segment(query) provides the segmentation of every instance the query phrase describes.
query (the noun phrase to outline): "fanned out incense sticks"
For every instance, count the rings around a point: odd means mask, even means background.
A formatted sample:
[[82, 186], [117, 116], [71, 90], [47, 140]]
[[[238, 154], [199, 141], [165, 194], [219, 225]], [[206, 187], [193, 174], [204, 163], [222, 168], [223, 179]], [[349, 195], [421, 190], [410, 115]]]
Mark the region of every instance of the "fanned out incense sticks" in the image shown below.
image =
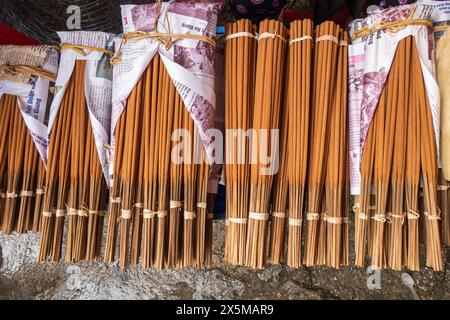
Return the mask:
[[65, 216], [68, 215], [66, 250], [64, 256], [66, 262], [74, 262], [82, 260], [98, 260], [100, 256], [101, 244], [103, 229], [103, 207], [105, 203], [107, 190], [106, 183], [100, 163], [91, 122], [85, 96], [85, 80], [86, 60], [77, 60], [62, 101], [54, 125], [50, 134], [49, 156], [45, 182], [45, 190], [41, 229], [42, 234], [38, 260], [41, 261], [50, 255], [53, 261], [58, 261], [61, 256]]
[[302, 228], [303, 216], [305, 201], [308, 153], [309, 121], [311, 97], [311, 76], [313, 37], [313, 28], [312, 21], [308, 20], [292, 22], [290, 28], [290, 35], [288, 79], [287, 87], [289, 99], [288, 144], [289, 144], [288, 169], [289, 191], [289, 219], [287, 264], [292, 267], [301, 267]]
[[[373, 268], [391, 268], [399, 271], [405, 266], [411, 270], [419, 270], [419, 252], [420, 238], [424, 237], [426, 246], [426, 265], [436, 270], [442, 270], [442, 262], [439, 229], [440, 212], [438, 208], [437, 197], [438, 185], [437, 152], [430, 108], [418, 53], [413, 37], [409, 36], [399, 42], [385, 86], [382, 91], [368, 134], [363, 150], [361, 164], [361, 185], [360, 210], [356, 217], [355, 226], [355, 240], [356, 264], [360, 266], [364, 265], [366, 239], [368, 238], [368, 254]], [[375, 212], [370, 212], [371, 199], [370, 190], [372, 181], [375, 188]], [[423, 181], [423, 210], [419, 204], [419, 181], [421, 174]], [[422, 212], [426, 231], [422, 236], [418, 225]]]
[[[195, 130], [195, 125], [161, 59], [157, 54], [149, 64], [128, 98], [127, 105], [122, 114], [115, 130], [116, 146], [114, 161], [113, 185], [110, 198], [110, 213], [105, 258], [106, 262], [114, 261], [115, 239], [119, 231], [119, 265], [123, 270], [131, 262], [134, 266], [140, 262], [144, 268], [153, 267], [157, 269], [180, 267], [185, 268], [194, 267], [201, 268], [208, 264], [206, 251], [207, 247], [207, 225], [207, 186], [210, 170], [208, 164], [199, 161], [197, 153], [200, 148], [200, 141]], [[119, 229], [116, 225], [117, 217], [119, 222]], [[180, 144], [182, 153], [178, 154]]]
[[256, 61], [256, 49], [257, 41], [254, 35], [254, 28], [249, 20], [241, 20], [235, 23], [227, 25], [227, 35], [225, 53], [225, 80], [226, 86], [225, 105], [225, 126], [228, 132], [232, 132], [232, 135], [227, 134], [225, 151], [226, 159], [225, 171], [226, 177], [226, 205], [227, 223], [225, 239], [225, 260], [232, 264], [242, 265], [245, 263], [246, 241], [247, 221], [249, 209], [250, 152], [246, 133], [251, 127], [253, 114]]
[[[253, 142], [256, 146], [252, 146], [252, 159], [257, 159], [256, 163], [251, 163], [249, 209], [245, 264], [253, 268], [264, 268], [266, 261], [267, 232], [270, 207], [270, 197], [274, 174], [273, 170], [278, 170], [278, 163], [273, 163], [278, 161], [278, 139], [273, 139], [273, 132], [279, 130], [282, 87], [284, 76], [284, 66], [286, 47], [287, 31], [281, 22], [270, 20], [263, 20], [259, 26], [258, 53], [257, 58], [254, 106], [252, 128], [256, 136]], [[261, 159], [265, 159], [270, 156], [269, 163], [262, 163]]]

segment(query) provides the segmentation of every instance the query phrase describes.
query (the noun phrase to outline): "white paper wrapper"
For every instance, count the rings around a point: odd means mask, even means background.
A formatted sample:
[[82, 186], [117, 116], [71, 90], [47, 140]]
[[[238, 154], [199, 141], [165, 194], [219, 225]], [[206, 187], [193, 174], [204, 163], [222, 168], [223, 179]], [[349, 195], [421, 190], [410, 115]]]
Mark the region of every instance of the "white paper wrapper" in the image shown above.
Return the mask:
[[[71, 49], [66, 49], [61, 52], [61, 60], [55, 87], [55, 96], [51, 106], [48, 134], [49, 134], [58, 111], [69, 81], [74, 69], [76, 60], [86, 60], [86, 69], [84, 83], [85, 94], [97, 150], [100, 162], [107, 184], [109, 185], [107, 151], [106, 147], [110, 142], [110, 137], [112, 94], [112, 68], [109, 61], [111, 55], [101, 52], [93, 50], [86, 50], [86, 55], [83, 55]], [[114, 35], [108, 33], [84, 31], [74, 31], [70, 32], [58, 32], [61, 42], [76, 45], [88, 46], [113, 51], [113, 43]]]
[[[179, 39], [168, 50], [164, 45], [153, 39], [142, 39], [123, 42], [120, 58], [120, 63], [114, 66], [114, 80], [111, 136], [113, 140], [115, 127], [126, 105], [129, 95], [155, 54], [159, 54], [177, 90], [196, 125], [208, 157], [210, 160], [213, 151], [213, 147], [210, 130], [214, 128], [216, 101], [214, 86], [215, 73], [214, 68], [215, 48], [207, 42], [190, 39]], [[215, 39], [217, 15], [222, 5], [222, 1], [170, 2], [161, 3], [156, 31], [160, 33], [189, 34], [200, 35]], [[147, 4], [145, 5], [125, 5], [121, 6], [124, 33], [140, 31], [155, 32], [154, 19], [158, 4]], [[115, 143], [111, 141], [112, 157]], [[117, 43], [116, 48], [121, 46]]]
[[[436, 81], [434, 59], [434, 41], [431, 28], [419, 25], [409, 25], [402, 27], [396, 27], [394, 31], [390, 29], [380, 30], [367, 36], [356, 39], [349, 48], [349, 112], [350, 140], [349, 144], [350, 156], [350, 175], [351, 191], [353, 195], [359, 194], [360, 186], [360, 174], [359, 167], [363, 146], [381, 94], [388, 76], [399, 41], [409, 36], [413, 36], [419, 54], [434, 126], [436, 141], [439, 155], [439, 137], [440, 105], [439, 89]], [[430, 20], [433, 13], [433, 7], [425, 4], [416, 4], [396, 7], [374, 12], [364, 19], [359, 19], [352, 22], [350, 36], [365, 26], [373, 25], [382, 21], [387, 22], [403, 21], [410, 19], [425, 19]]]
[[[17, 96], [20, 109], [28, 130], [45, 165], [47, 162], [47, 152], [48, 144], [47, 131], [48, 133], [49, 102], [51, 98], [49, 91], [50, 85], [50, 81], [44, 78], [34, 76], [27, 74], [6, 74], [0, 72], [0, 99], [3, 94], [9, 94]], [[40, 46], [0, 46], [0, 65], [23, 65], [37, 67], [56, 75], [58, 69], [59, 53], [55, 47], [49, 46]]]

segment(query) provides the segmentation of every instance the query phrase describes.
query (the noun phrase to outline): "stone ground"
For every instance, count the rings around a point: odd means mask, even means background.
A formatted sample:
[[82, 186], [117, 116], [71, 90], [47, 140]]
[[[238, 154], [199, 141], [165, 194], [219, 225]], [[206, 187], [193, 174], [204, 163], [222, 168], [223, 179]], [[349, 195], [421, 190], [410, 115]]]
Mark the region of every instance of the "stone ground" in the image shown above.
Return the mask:
[[[367, 285], [369, 274], [363, 269], [348, 267], [337, 270], [323, 267], [292, 269], [285, 266], [269, 266], [265, 269], [257, 271], [225, 264], [223, 260], [223, 244], [224, 226], [223, 222], [215, 222], [214, 230], [215, 234], [213, 266], [210, 270], [144, 270], [137, 266], [121, 272], [117, 264], [91, 263], [83, 263], [67, 265], [63, 263], [36, 263], [39, 235], [30, 233], [22, 235], [0, 235], [0, 299], [239, 299], [413, 299], [409, 289], [402, 284], [399, 272], [381, 271], [379, 289], [369, 289]], [[411, 273], [415, 281], [415, 288], [421, 299], [450, 299], [450, 265], [448, 257], [449, 250], [445, 250], [444, 254], [447, 258], [446, 271], [438, 274], [424, 268], [421, 272]]]

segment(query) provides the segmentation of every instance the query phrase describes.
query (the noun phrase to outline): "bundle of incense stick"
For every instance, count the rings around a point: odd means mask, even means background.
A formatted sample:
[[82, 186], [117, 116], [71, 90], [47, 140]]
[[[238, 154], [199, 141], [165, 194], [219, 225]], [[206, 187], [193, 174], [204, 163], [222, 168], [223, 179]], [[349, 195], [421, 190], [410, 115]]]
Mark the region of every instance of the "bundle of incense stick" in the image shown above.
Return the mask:
[[[105, 257], [105, 261], [110, 262], [114, 260], [117, 232], [119, 236], [119, 265], [123, 270], [129, 263], [136, 265], [141, 261], [142, 266], [146, 268], [153, 267], [157, 269], [180, 267], [184, 268], [195, 267], [200, 268], [208, 264], [208, 246], [207, 235], [211, 228], [207, 229], [207, 187], [209, 176], [209, 166], [203, 161], [199, 162], [197, 151], [201, 149], [193, 120], [176, 89], [159, 55], [155, 55], [128, 97], [126, 106], [115, 129], [116, 150], [114, 158], [113, 183], [110, 198], [109, 221]], [[173, 152], [182, 143], [182, 161], [178, 162]], [[173, 138], [180, 134], [178, 130], [185, 130], [183, 135]], [[120, 221], [118, 229], [115, 221]], [[209, 233], [208, 239], [213, 239]]]
[[[266, 261], [267, 230], [270, 208], [270, 198], [274, 174], [278, 168], [278, 135], [274, 138], [274, 130], [278, 134], [280, 123], [280, 117], [282, 86], [284, 75], [284, 65], [286, 49], [287, 30], [281, 22], [272, 20], [263, 20], [259, 26], [259, 32], [254, 101], [254, 108], [252, 124], [252, 128], [256, 136], [253, 140], [251, 159], [258, 160], [251, 164], [249, 208], [245, 265], [254, 268], [264, 268]], [[270, 159], [267, 162], [262, 160]]]
[[[167, 248], [167, 267], [171, 268], [179, 266], [181, 259], [181, 239], [182, 231], [181, 227], [183, 226], [181, 216], [182, 218], [182, 203], [183, 197], [182, 193], [183, 185], [183, 164], [171, 160], [170, 167], [170, 185], [169, 204]], [[179, 95], [176, 95], [175, 108], [173, 119], [173, 130], [175, 132], [183, 128], [183, 123], [184, 107]], [[175, 150], [176, 146], [179, 142], [178, 140], [174, 139], [171, 143], [171, 150]]]
[[182, 246], [183, 247], [182, 254], [183, 257], [182, 262], [182, 268], [188, 268], [193, 263], [194, 253], [194, 224], [196, 220], [195, 212], [196, 208], [196, 183], [198, 167], [196, 163], [194, 148], [195, 149], [196, 138], [194, 134], [194, 124], [187, 110], [185, 110], [183, 116], [183, 127], [186, 132], [188, 140], [190, 142], [184, 152], [184, 175], [183, 173], [184, 191], [183, 231]]
[[284, 261], [285, 237], [285, 227], [288, 198], [288, 133], [289, 117], [288, 106], [289, 106], [287, 97], [285, 97], [285, 103], [281, 112], [282, 116], [281, 126], [279, 171], [274, 180], [274, 183], [272, 197], [272, 207], [270, 229], [269, 247], [268, 258], [268, 262], [274, 264], [279, 264]]
[[307, 223], [304, 262], [307, 266], [326, 263], [326, 248], [324, 238], [326, 222], [323, 218], [327, 216], [323, 196], [327, 165], [327, 159], [330, 136], [330, 121], [333, 108], [333, 99], [336, 90], [343, 90], [340, 88], [336, 89], [336, 79], [341, 78], [337, 76], [338, 54], [340, 28], [332, 22], [325, 22], [316, 27], [313, 90], [310, 137], [308, 191], [308, 205], [306, 217]]
[[22, 187], [19, 195], [20, 199], [20, 203], [16, 223], [15, 232], [22, 233], [32, 229], [32, 224], [34, 212], [33, 208], [35, 191], [34, 190], [36, 182], [37, 167], [39, 162], [41, 162], [38, 152], [28, 131], [25, 136], [25, 141], [24, 156], [22, 176]]
[[41, 231], [42, 235], [39, 256], [40, 262], [50, 255], [53, 261], [58, 261], [61, 256], [65, 216], [68, 215], [66, 250], [64, 257], [66, 262], [74, 262], [82, 260], [98, 260], [101, 253], [101, 242], [103, 230], [103, 208], [106, 200], [107, 188], [101, 167], [85, 97], [85, 82], [86, 60], [77, 60], [57, 115], [50, 137], [48, 164], [45, 181], [46, 191], [44, 197]]
[[289, 143], [288, 169], [289, 193], [289, 204], [288, 243], [287, 264], [292, 267], [301, 267], [302, 225], [306, 187], [306, 178], [307, 170], [309, 126], [310, 112], [311, 73], [313, 40], [313, 26], [312, 21], [308, 20], [292, 22], [290, 28], [289, 62], [287, 87], [289, 106], [288, 112], [289, 116], [288, 145]]
[[225, 126], [228, 132], [232, 132], [232, 136], [227, 133], [225, 150], [226, 160], [225, 170], [226, 190], [226, 214], [227, 222], [225, 240], [225, 259], [228, 263], [241, 265], [245, 262], [247, 222], [249, 207], [250, 149], [246, 133], [252, 127], [256, 63], [256, 51], [257, 41], [254, 35], [254, 29], [250, 20], [242, 20], [227, 25], [227, 35], [225, 51]]
[[67, 89], [50, 133], [49, 141], [48, 158], [47, 168], [45, 181], [46, 191], [44, 197], [40, 231], [41, 233], [38, 261], [44, 261], [47, 257], [51, 256], [54, 261], [60, 260], [61, 248], [57, 245], [62, 243], [62, 237], [64, 218], [66, 210], [65, 206], [68, 189], [67, 167], [70, 159], [70, 154], [68, 150], [70, 143], [70, 136], [71, 121], [76, 82], [74, 73], [69, 81]]
[[136, 182], [139, 164], [140, 139], [140, 135], [142, 123], [142, 97], [143, 79], [141, 78], [138, 82], [135, 88], [128, 99], [128, 105], [124, 112], [126, 115], [126, 120], [124, 130], [124, 138], [123, 161], [120, 170], [121, 192], [121, 202], [120, 229], [119, 264], [122, 269], [128, 264], [129, 255], [130, 223], [135, 202], [135, 192]]
[[[356, 265], [364, 265], [366, 237], [368, 240], [369, 254], [373, 268], [387, 267], [400, 271], [405, 265], [411, 270], [419, 270], [419, 217], [422, 210], [425, 228], [426, 265], [436, 270], [442, 270], [442, 260], [440, 247], [439, 222], [440, 217], [437, 200], [437, 153], [431, 114], [420, 63], [418, 52], [412, 37], [407, 37], [399, 42], [387, 80], [376, 109], [363, 150], [361, 164], [361, 207], [355, 223]], [[423, 179], [423, 190], [424, 209], [419, 208], [419, 181], [421, 174]], [[370, 189], [372, 181], [375, 188], [375, 213], [370, 213], [371, 196]]]
[[[346, 212], [348, 199], [347, 186], [347, 161], [348, 156], [347, 141], [348, 137], [347, 130], [347, 63], [348, 59], [347, 50], [348, 36], [345, 31], [339, 30], [339, 36], [340, 42], [339, 44], [337, 66], [336, 87], [334, 94], [334, 100], [331, 113], [330, 124], [328, 158], [326, 174], [326, 204], [328, 211], [322, 220], [321, 228], [323, 228], [321, 244], [319, 244], [319, 252], [323, 252], [324, 241], [326, 241], [326, 262], [327, 266], [337, 268], [343, 265], [347, 264], [345, 251], [348, 243], [346, 238], [344, 229], [348, 227], [348, 219]], [[326, 240], [322, 238], [326, 236]]]

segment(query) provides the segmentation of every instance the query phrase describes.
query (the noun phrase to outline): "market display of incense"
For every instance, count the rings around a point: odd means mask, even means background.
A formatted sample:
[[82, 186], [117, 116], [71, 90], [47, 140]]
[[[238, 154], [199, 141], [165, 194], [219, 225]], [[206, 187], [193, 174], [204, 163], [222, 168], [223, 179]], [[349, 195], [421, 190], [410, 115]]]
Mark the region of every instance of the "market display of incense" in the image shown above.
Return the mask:
[[[156, 2], [152, 4], [122, 6], [124, 35], [116, 38], [110, 33], [83, 31], [59, 32], [61, 46], [0, 46], [0, 231], [6, 234], [40, 232], [38, 261], [70, 262], [91, 261], [117, 262], [121, 270], [131, 265], [160, 270], [168, 268], [210, 268], [213, 262], [213, 220], [219, 181], [224, 178], [226, 193], [224, 258], [227, 263], [257, 269], [282, 262], [295, 269], [320, 265], [335, 268], [349, 265], [353, 246], [356, 267], [365, 267], [368, 260], [373, 270], [388, 269], [419, 271], [423, 264], [436, 271], [444, 271], [443, 246], [450, 246], [450, 87], [447, 80], [450, 69], [450, 35], [445, 14], [421, 2], [380, 10], [352, 22], [348, 32], [331, 20], [315, 25], [309, 19], [293, 21], [287, 26], [279, 20], [265, 19], [256, 24], [247, 18], [227, 23], [223, 48], [216, 41], [216, 19], [223, 2]], [[354, 240], [350, 243], [350, 204], [353, 196]], [[223, 167], [217, 162], [218, 148], [225, 149]], [[214, 79], [222, 69], [224, 80]], [[219, 55], [224, 65], [217, 68]], [[224, 91], [218, 91], [220, 81]]]

